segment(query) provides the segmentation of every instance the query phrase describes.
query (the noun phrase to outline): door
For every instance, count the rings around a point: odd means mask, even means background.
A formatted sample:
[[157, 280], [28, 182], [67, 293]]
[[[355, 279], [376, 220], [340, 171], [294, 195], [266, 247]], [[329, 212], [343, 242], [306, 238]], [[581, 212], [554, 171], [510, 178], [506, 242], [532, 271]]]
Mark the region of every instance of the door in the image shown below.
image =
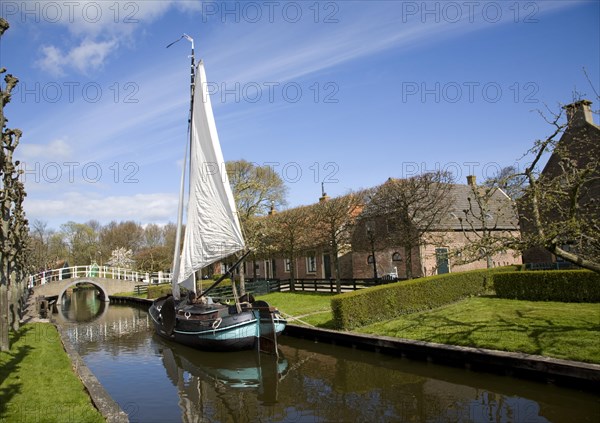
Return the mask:
[[449, 269], [448, 248], [436, 248], [435, 252], [436, 256], [437, 274], [444, 274], [449, 273]]
[[326, 279], [330, 279], [331, 277], [331, 264], [330, 255], [326, 254], [327, 255], [323, 255], [323, 259], [324, 277]]

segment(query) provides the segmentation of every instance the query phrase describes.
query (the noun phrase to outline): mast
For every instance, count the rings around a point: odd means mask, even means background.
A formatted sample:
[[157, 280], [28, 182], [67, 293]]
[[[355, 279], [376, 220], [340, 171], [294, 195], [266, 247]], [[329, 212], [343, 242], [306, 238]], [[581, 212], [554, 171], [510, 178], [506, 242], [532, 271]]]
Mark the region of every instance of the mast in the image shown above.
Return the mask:
[[[194, 39], [184, 33], [179, 39], [167, 46], [167, 48], [184, 38], [191, 42], [190, 69], [190, 106], [188, 118], [188, 142], [186, 146], [182, 167], [182, 172], [180, 182], [180, 186], [176, 235], [176, 239], [174, 249], [174, 253], [172, 275], [172, 293], [175, 299], [180, 299], [180, 289], [178, 284], [181, 255], [180, 247], [183, 222], [183, 214], [185, 190], [185, 176], [187, 164], [188, 151], [191, 151], [192, 139], [193, 108], [195, 79], [195, 66]], [[195, 280], [192, 288], [195, 293]]]

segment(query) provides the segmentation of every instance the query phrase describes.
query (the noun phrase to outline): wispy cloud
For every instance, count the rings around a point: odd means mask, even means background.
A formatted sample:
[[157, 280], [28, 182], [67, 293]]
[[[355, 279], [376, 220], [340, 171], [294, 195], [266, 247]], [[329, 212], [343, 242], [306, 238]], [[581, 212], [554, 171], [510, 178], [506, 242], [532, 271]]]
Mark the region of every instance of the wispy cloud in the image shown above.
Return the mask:
[[171, 221], [176, 210], [177, 200], [177, 195], [169, 193], [137, 194], [129, 196], [104, 196], [97, 194], [90, 194], [78, 192], [71, 192], [58, 195], [52, 199], [46, 199], [42, 200], [27, 198], [25, 204], [28, 211], [28, 216], [62, 220], [67, 216], [71, 219], [88, 220], [91, 216], [100, 221], [106, 222], [112, 220], [131, 220], [147, 222], [166, 222]]
[[17, 154], [20, 159], [26, 161], [31, 160], [46, 159], [49, 157], [62, 160], [66, 160], [70, 158], [73, 152], [73, 150], [66, 140], [62, 139], [55, 139], [46, 144], [32, 144], [24, 143], [20, 146]]

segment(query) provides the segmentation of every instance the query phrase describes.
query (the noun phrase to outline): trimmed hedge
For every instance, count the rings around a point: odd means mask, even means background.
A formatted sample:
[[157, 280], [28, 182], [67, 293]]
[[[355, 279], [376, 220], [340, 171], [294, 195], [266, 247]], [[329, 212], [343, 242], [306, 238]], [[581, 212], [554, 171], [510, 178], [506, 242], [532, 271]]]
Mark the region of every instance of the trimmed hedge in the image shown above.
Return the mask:
[[334, 325], [338, 329], [348, 330], [376, 322], [393, 319], [401, 315], [436, 308], [470, 296], [480, 295], [490, 290], [492, 282], [488, 280], [491, 273], [498, 271], [506, 271], [507, 267], [491, 270], [478, 270], [466, 272], [445, 274], [384, 285], [334, 296], [331, 301]]
[[493, 275], [493, 284], [496, 294], [500, 298], [539, 301], [582, 302], [600, 302], [600, 274], [586, 270], [553, 270], [549, 271], [529, 271], [498, 273]]

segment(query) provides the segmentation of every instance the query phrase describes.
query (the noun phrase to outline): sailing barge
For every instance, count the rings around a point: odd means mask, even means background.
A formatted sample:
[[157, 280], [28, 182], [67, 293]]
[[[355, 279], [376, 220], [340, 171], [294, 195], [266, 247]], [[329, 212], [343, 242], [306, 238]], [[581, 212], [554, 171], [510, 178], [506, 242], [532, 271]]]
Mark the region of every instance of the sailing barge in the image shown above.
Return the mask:
[[[234, 266], [210, 287], [197, 295], [195, 275], [198, 270], [246, 249], [228, 176], [211, 170], [220, 168], [224, 163], [209, 95], [207, 91], [206, 77], [203, 62], [195, 63], [193, 39], [185, 34], [180, 38], [185, 38], [192, 43], [191, 66], [191, 86], [189, 128], [189, 145], [186, 151], [180, 187], [177, 233], [173, 268], [172, 293], [153, 302], [149, 311], [157, 334], [167, 339], [196, 348], [213, 351], [232, 351], [255, 348], [277, 354], [277, 335], [284, 330], [286, 323], [278, 311], [263, 301], [257, 301], [249, 294], [238, 299], [234, 283], [232, 283], [234, 301], [231, 305], [215, 301], [207, 294], [237, 267], [248, 253], [241, 257]], [[190, 158], [187, 216], [183, 247], [179, 252], [182, 223], [186, 168], [188, 154]], [[187, 297], [181, 298], [180, 285], [187, 288]]]

